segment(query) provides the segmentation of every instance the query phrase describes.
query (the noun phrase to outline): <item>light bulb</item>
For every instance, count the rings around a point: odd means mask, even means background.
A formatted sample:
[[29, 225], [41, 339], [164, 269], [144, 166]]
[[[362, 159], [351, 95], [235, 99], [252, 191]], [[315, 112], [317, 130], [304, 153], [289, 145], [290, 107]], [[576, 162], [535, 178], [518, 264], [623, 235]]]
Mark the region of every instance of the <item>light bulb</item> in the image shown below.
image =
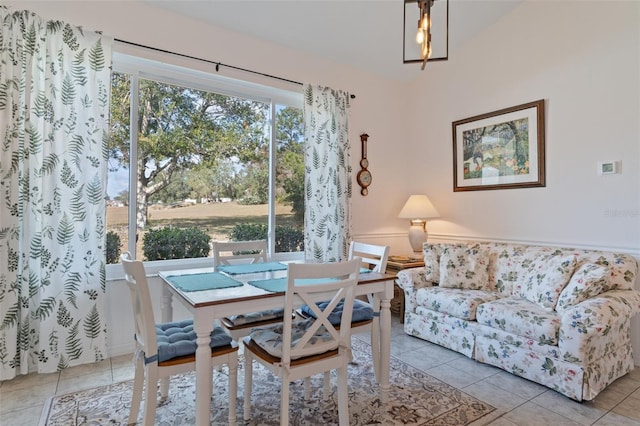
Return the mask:
[[428, 30], [430, 27], [430, 16], [426, 14], [425, 14], [422, 19], [421, 22], [422, 26], [421, 24], [423, 30]]
[[415, 39], [417, 44], [422, 44], [424, 40], [424, 33], [422, 29], [420, 28], [418, 28]]

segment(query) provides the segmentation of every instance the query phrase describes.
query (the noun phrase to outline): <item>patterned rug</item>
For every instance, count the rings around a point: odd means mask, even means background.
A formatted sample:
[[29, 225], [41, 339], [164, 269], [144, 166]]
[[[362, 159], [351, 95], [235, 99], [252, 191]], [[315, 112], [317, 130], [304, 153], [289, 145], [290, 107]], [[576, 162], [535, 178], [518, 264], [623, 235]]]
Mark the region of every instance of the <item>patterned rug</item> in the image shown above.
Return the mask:
[[[416, 369], [392, 357], [390, 375], [391, 388], [389, 401], [383, 405], [378, 397], [368, 344], [353, 338], [354, 364], [349, 367], [350, 425], [452, 425], [485, 424], [495, 417], [495, 408]], [[128, 381], [51, 398], [45, 408], [40, 422], [41, 426], [68, 425], [125, 425], [129, 411], [132, 381]], [[313, 376], [311, 401], [303, 401], [303, 380], [291, 383], [290, 420], [291, 425], [328, 425], [337, 424], [337, 405], [335, 387], [328, 402], [322, 401], [322, 375]], [[191, 425], [195, 423], [195, 383], [193, 373], [172, 377], [168, 399], [158, 407], [155, 425]], [[280, 381], [264, 368], [254, 363], [254, 377], [252, 399], [252, 420], [246, 425], [279, 425], [279, 397]], [[227, 369], [214, 372], [214, 395], [211, 405], [211, 425], [226, 425], [228, 420], [227, 393]], [[242, 425], [243, 383], [244, 371], [241, 362], [238, 371], [238, 422]], [[142, 406], [138, 420], [142, 421]]]

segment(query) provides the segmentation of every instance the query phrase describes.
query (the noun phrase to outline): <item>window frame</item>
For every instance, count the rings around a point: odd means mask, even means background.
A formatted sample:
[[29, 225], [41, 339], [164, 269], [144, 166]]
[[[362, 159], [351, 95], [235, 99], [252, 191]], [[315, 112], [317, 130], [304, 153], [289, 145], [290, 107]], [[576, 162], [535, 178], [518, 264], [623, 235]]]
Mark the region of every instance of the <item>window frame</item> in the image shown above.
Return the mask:
[[[278, 105], [303, 109], [303, 90], [294, 91], [245, 80], [222, 76], [202, 69], [202, 62], [195, 60], [185, 61], [182, 57], [178, 62], [169, 54], [165, 54], [160, 58], [151, 59], [114, 50], [111, 71], [131, 75], [131, 93], [138, 93], [139, 79], [147, 79], [204, 91], [214, 92], [219, 94], [263, 102], [269, 105], [270, 135], [269, 158], [268, 229], [269, 257], [274, 260], [299, 260], [304, 258], [304, 252], [275, 253], [275, 227], [276, 223], [275, 180], [277, 149], [276, 141], [277, 129], [276, 122]], [[210, 257], [202, 258], [144, 261], [148, 275], [156, 275], [159, 271], [169, 269], [186, 269], [212, 266]], [[129, 166], [128, 246], [123, 250], [135, 252], [136, 228], [130, 224], [136, 224], [136, 193], [131, 183], [136, 181], [137, 175], [135, 168]], [[121, 264], [106, 264], [107, 280], [117, 280], [125, 278]], [[139, 96], [131, 96], [130, 111], [130, 129], [137, 128]], [[131, 132], [130, 137], [130, 164], [137, 164], [138, 132]]]

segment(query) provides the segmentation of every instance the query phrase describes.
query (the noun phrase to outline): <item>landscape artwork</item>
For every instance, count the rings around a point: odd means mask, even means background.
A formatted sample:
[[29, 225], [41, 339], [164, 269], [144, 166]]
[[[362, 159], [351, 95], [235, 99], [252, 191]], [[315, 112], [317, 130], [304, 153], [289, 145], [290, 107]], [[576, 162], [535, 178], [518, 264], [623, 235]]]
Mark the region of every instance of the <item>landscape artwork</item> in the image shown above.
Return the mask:
[[464, 163], [463, 179], [469, 179], [480, 178], [484, 176], [504, 176], [529, 174], [529, 157], [528, 118], [511, 121], [474, 129], [463, 132], [463, 154]]
[[531, 103], [457, 121], [453, 123], [454, 154], [454, 191], [515, 188], [521, 187], [544, 186], [544, 100]]

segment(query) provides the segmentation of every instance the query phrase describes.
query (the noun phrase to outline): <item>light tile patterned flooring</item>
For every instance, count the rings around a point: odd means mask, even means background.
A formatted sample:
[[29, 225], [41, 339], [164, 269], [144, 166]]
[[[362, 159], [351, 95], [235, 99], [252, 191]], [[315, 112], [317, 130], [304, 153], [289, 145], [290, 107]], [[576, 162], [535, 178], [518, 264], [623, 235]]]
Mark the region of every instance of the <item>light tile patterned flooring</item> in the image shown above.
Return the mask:
[[[517, 377], [496, 368], [475, 362], [457, 353], [406, 335], [398, 318], [394, 316], [392, 327], [392, 355], [415, 367], [496, 407], [501, 415], [488, 423], [495, 426], [590, 425], [635, 425], [640, 426], [640, 367], [611, 385], [593, 401], [578, 403], [542, 386]], [[126, 355], [108, 359], [99, 363], [74, 367], [55, 374], [21, 376], [10, 381], [0, 382], [0, 426], [37, 425], [44, 405], [48, 397], [131, 379], [133, 375], [132, 356]], [[364, 341], [368, 340], [368, 336], [359, 335]]]

